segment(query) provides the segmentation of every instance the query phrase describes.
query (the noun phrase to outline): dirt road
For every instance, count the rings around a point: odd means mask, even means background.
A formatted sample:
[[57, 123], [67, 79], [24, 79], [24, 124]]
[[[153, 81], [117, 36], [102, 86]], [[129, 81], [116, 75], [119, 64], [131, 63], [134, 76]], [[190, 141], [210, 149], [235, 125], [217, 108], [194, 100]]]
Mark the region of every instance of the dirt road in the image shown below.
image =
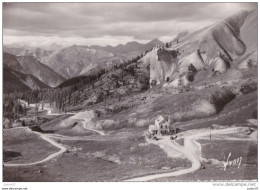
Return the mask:
[[[149, 175], [126, 180], [127, 181], [131, 182], [132, 181], [148, 181], [160, 178], [167, 177], [172, 177], [190, 173], [194, 172], [201, 168], [201, 146], [196, 140], [200, 139], [200, 138], [205, 136], [209, 136], [210, 131], [204, 129], [204, 131], [200, 130], [193, 130], [183, 134], [182, 133], [182, 137], [184, 138], [184, 146], [182, 146], [175, 142], [173, 142], [169, 139], [169, 135], [168, 137], [162, 137], [162, 139], [158, 141], [150, 141], [153, 143], [158, 145], [164, 149], [169, 156], [174, 155], [176, 155], [175, 151], [177, 151], [183, 155], [188, 159], [189, 159], [192, 165], [190, 168], [172, 172], [166, 173]], [[215, 130], [211, 130], [211, 134], [228, 134], [237, 133], [238, 130], [244, 127], [233, 127], [231, 128], [221, 129]], [[248, 140], [256, 140], [253, 138], [249, 137]], [[171, 147], [171, 149], [169, 148], [167, 147]], [[225, 137], [228, 138], [230, 137]]]
[[87, 128], [87, 123], [92, 122], [88, 120], [90, 119], [82, 119], [85, 121], [82, 122], [83, 126], [84, 129], [88, 130], [93, 131], [103, 136], [104, 135], [106, 134], [102, 131], [98, 130], [88, 127]]
[[[58, 143], [54, 140], [52, 139], [74, 140], [90, 140], [92, 138], [96, 140], [98, 140], [101, 138], [93, 137], [89, 137], [86, 139], [86, 137], [78, 137], [75, 139], [75, 137], [71, 137], [55, 134], [44, 134], [34, 131], [33, 131], [29, 128], [24, 128], [27, 130], [32, 133], [36, 133], [38, 135], [44, 140], [50, 143], [54, 146], [60, 149], [58, 152], [54, 153], [39, 161], [35, 162], [28, 163], [22, 164], [8, 163], [4, 163], [4, 166], [7, 167], [11, 167], [28, 166], [35, 165], [46, 162], [60, 155], [66, 151], [66, 149], [64, 145]], [[105, 135], [105, 133], [101, 131], [88, 127], [87, 128], [87, 124], [92, 122], [91, 119], [93, 118], [86, 118], [82, 117], [77, 119], [82, 119], [83, 128], [89, 130], [93, 131], [101, 135]], [[44, 109], [45, 110], [47, 111], [47, 115], [62, 115], [60, 114], [52, 113], [52, 109], [48, 107], [45, 106]], [[25, 127], [19, 127], [15, 128], [7, 129], [8, 130], [13, 130], [21, 128], [25, 129], [23, 128]], [[23, 100], [20, 100], [21, 103], [27, 105], [27, 102]], [[37, 105], [33, 104], [30, 104], [30, 107], [34, 107]], [[68, 114], [74, 114], [75, 117], [75, 113], [65, 113]]]
[[[91, 119], [93, 118], [84, 118], [86, 117], [79, 118], [78, 116], [78, 119], [82, 119], [83, 121], [82, 120], [83, 127], [84, 129], [92, 131], [97, 133], [101, 135], [105, 135], [105, 133], [103, 131], [95, 129], [88, 127], [87, 123], [92, 123]], [[45, 105], [43, 108], [43, 110], [47, 111], [47, 115], [55, 115], [59, 116], [57, 115], [71, 114], [76, 115], [77, 113], [70, 112], [62, 113], [53, 113], [53, 109], [52, 108]], [[27, 106], [28, 104], [29, 103], [24, 100], [19, 100], [21, 104], [25, 104]], [[32, 104], [32, 102], [29, 106], [29, 107], [33, 108], [31, 107], [36, 107], [36, 104]]]
[[35, 165], [43, 163], [48, 161], [62, 154], [67, 150], [66, 147], [52, 139], [70, 140], [97, 140], [104, 141], [112, 137], [107, 136], [107, 138], [101, 138], [101, 139], [97, 136], [90, 136], [84, 137], [80, 136], [76, 137], [72, 137], [56, 134], [44, 134], [34, 131], [33, 132], [30, 128], [20, 127], [15, 127], [17, 128], [5, 129], [6, 130], [10, 130], [23, 129], [27, 130], [32, 133], [34, 133], [38, 135], [44, 140], [48, 142], [54, 146], [60, 149], [59, 151], [54, 153], [39, 161], [35, 162], [27, 163], [23, 164], [5, 163], [4, 164], [5, 167], [11, 167], [28, 166]]
[[[169, 157], [184, 157], [191, 161], [192, 166], [189, 168], [171, 172], [158, 174], [154, 174], [136, 178], [125, 180], [128, 181], [148, 181], [160, 178], [167, 177], [172, 177], [190, 173], [197, 171], [201, 168], [201, 145], [195, 140], [197, 140], [206, 136], [209, 136], [210, 129], [205, 129], [201, 130], [190, 130], [179, 134], [184, 140], [184, 146], [170, 140], [169, 136], [164, 136], [158, 141], [150, 141], [150, 143], [153, 143], [159, 146], [167, 153]], [[55, 134], [42, 134], [37, 132], [33, 132], [36, 133], [43, 139], [60, 149], [60, 151], [56, 152], [41, 160], [40, 161], [26, 164], [11, 164], [5, 163], [4, 166], [25, 166], [34, 165], [45, 162], [52, 159], [57, 156], [61, 155], [66, 149], [63, 145], [56, 143], [52, 138], [67, 140], [86, 140], [86, 137], [69, 137], [61, 135]], [[83, 128], [99, 133], [101, 135], [105, 135], [105, 133], [99, 130], [87, 126], [91, 124], [92, 120], [91, 114], [87, 117], [89, 113], [82, 112], [71, 116], [82, 120]], [[233, 127], [230, 128], [211, 130], [211, 135], [218, 134], [229, 134], [236, 133], [244, 127]], [[256, 138], [254, 134], [251, 138], [251, 136], [247, 139], [253, 141], [257, 140], [257, 136]], [[225, 136], [224, 139], [229, 141], [231, 137]], [[235, 138], [239, 141], [239, 136]], [[108, 135], [107, 138], [111, 138]], [[245, 138], [242, 139], [245, 140]]]
[[75, 114], [66, 120], [70, 121], [77, 120], [81, 120], [82, 124], [82, 126], [84, 129], [92, 131], [101, 135], [105, 135], [105, 134], [102, 130], [98, 130], [94, 123], [92, 122], [92, 119], [96, 118], [95, 117], [95, 112], [92, 110], [85, 110], [87, 111], [82, 111]]
[[[28, 163], [22, 164], [5, 163], [4, 164], [5, 167], [11, 167], [28, 166], [35, 165], [46, 162], [60, 155], [66, 151], [66, 148], [62, 145], [53, 140], [46, 135], [38, 132], [32, 131], [32, 130], [28, 128], [24, 128], [27, 130], [32, 133], [36, 133], [38, 135], [44, 140], [48, 142], [54, 146], [60, 149], [58, 152], [54, 153], [39, 161], [35, 162]], [[25, 127], [16, 127], [18, 128], [7, 129], [9, 130], [13, 130], [21, 128], [25, 129], [23, 128]]]

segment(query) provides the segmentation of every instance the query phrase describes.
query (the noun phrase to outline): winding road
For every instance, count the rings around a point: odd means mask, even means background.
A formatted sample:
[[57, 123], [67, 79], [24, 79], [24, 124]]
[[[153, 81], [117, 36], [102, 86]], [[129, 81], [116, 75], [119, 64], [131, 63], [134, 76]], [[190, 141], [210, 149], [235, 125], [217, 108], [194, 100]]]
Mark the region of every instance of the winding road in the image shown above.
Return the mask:
[[[185, 134], [183, 133], [182, 139], [183, 137], [184, 139], [184, 146], [182, 146], [177, 143], [170, 140], [169, 137], [162, 137], [162, 139], [158, 141], [150, 141], [150, 142], [160, 146], [161, 148], [162, 146], [165, 151], [165, 147], [169, 146], [173, 148], [169, 151], [177, 151], [182, 154], [188, 159], [189, 159], [192, 165], [190, 168], [177, 171], [159, 174], [155, 174], [139, 177], [126, 180], [125, 181], [131, 182], [135, 181], [143, 182], [165, 177], [172, 177], [190, 173], [194, 172], [201, 168], [201, 146], [196, 140], [200, 139], [200, 138], [205, 136], [209, 136], [210, 131], [208, 130], [204, 131], [200, 130], [192, 130]], [[211, 134], [230, 134], [237, 133], [238, 130], [244, 128], [242, 127], [231, 127], [233, 128], [228, 128], [215, 130], [211, 130]], [[256, 139], [252, 137], [249, 137], [248, 140], [254, 140]], [[174, 152], [168, 152], [168, 155], [174, 154]], [[229, 136], [225, 138], [229, 139]], [[168, 149], [166, 148], [166, 150], [170, 150]]]
[[84, 129], [92, 131], [97, 133], [103, 136], [106, 134], [102, 131], [87, 127], [87, 123], [91, 122], [88, 120], [90, 119], [82, 119], [85, 121], [82, 122], [83, 126]]
[[[86, 139], [86, 137], [78, 137], [75, 139], [75, 137], [63, 136], [64, 135], [54, 134], [45, 134], [34, 131], [33, 132], [30, 128], [20, 127], [15, 127], [17, 128], [5, 129], [6, 130], [10, 130], [21, 129], [21, 128], [26, 130], [32, 133], [34, 133], [38, 135], [44, 140], [48, 142], [54, 146], [60, 149], [59, 151], [52, 154], [41, 160], [36, 162], [26, 163], [21, 163], [17, 164], [13, 163], [4, 163], [4, 166], [7, 167], [13, 167], [26, 166], [30, 166], [40, 164], [48, 161], [62, 154], [67, 150], [66, 147], [61, 144], [60, 144], [55, 141], [51, 139], [54, 139], [73, 140], [90, 140], [94, 138], [89, 137]], [[105, 135], [105, 133], [101, 131], [87, 127], [87, 123], [90, 122], [91, 122], [91, 118], [79, 118], [77, 119], [82, 119], [83, 128], [89, 130], [93, 131], [101, 135]], [[58, 114], [60, 113], [52, 113], [52, 109], [48, 107], [45, 106], [44, 109], [45, 110], [47, 111], [47, 115], [57, 115], [68, 114], [72, 114], [74, 115], [76, 113], [69, 113], [71, 112], [64, 113]], [[20, 103], [27, 105], [28, 105], [26, 101], [22, 100], [20, 100]], [[35, 107], [36, 105], [34, 104], [30, 104], [30, 107]], [[101, 138], [96, 138], [94, 137], [95, 140], [99, 140]]]
[[[80, 119], [84, 121], [82, 121], [83, 127], [84, 129], [92, 131], [101, 135], [105, 135], [105, 133], [103, 131], [95, 129], [88, 127], [87, 128], [87, 123], [92, 123], [91, 119], [93, 118], [78, 117], [77, 119]], [[47, 110], [47, 115], [55, 115], [59, 116], [57, 115], [71, 114], [75, 116], [77, 113], [72, 112], [60, 113], [53, 113], [53, 109], [50, 107], [44, 106], [43, 108], [46, 112]], [[28, 105], [28, 103], [24, 100], [19, 100], [21, 104]], [[32, 103], [28, 106], [31, 107], [36, 107], [36, 104], [32, 104]]]
[[[191, 163], [191, 167], [186, 169], [164, 173], [148, 175], [125, 180], [129, 182], [134, 181], [149, 181], [160, 178], [168, 177], [172, 177], [186, 174], [194, 172], [201, 168], [201, 145], [196, 140], [203, 138], [211, 133], [211, 135], [226, 134], [236, 134], [239, 130], [245, 127], [230, 127], [232, 128], [217, 129], [213, 130], [207, 129], [199, 129], [186, 131], [178, 135], [179, 137], [184, 139], [184, 147], [174, 141], [170, 140], [169, 136], [162, 136], [160, 140], [156, 141], [149, 140], [149, 143], [155, 144], [159, 146], [167, 153], [169, 157], [184, 157], [188, 159]], [[112, 137], [108, 135], [101, 139], [95, 136], [91, 137], [71, 137], [58, 134], [43, 134], [38, 132], [32, 131], [28, 128], [26, 129], [38, 135], [44, 140], [50, 143], [54, 146], [60, 149], [58, 152], [54, 153], [39, 161], [35, 162], [22, 164], [4, 163], [4, 166], [10, 167], [23, 166], [29, 166], [38, 164], [46, 162], [62, 154], [66, 151], [66, 147], [51, 139], [74, 140], [104, 140]], [[105, 135], [105, 132], [100, 131], [86, 126], [91, 122], [91, 117], [86, 119], [86, 117], [81, 116], [82, 113], [77, 115], [76, 119], [82, 119], [83, 128], [96, 132], [100, 135]], [[223, 139], [228, 140], [246, 140], [257, 141], [257, 135], [251, 135], [246, 138], [223, 136]], [[9, 130], [14, 130], [18, 128], [6, 129]], [[52, 114], [48, 110], [47, 114]], [[177, 151], [180, 154], [176, 154]], [[20, 128], [25, 128], [23, 127], [17, 127]]]
[[28, 166], [40, 164], [48, 161], [60, 155], [66, 151], [66, 148], [62, 145], [53, 140], [44, 134], [37, 132], [31, 130], [31, 129], [23, 127], [19, 127], [15, 128], [7, 129], [8, 130], [13, 130], [21, 128], [29, 131], [38, 135], [44, 140], [48, 142], [54, 146], [60, 149], [59, 151], [52, 154], [41, 160], [36, 162], [26, 163], [20, 164], [22, 163], [17, 164], [11, 163], [4, 163], [4, 166], [7, 167], [13, 167], [24, 166]]

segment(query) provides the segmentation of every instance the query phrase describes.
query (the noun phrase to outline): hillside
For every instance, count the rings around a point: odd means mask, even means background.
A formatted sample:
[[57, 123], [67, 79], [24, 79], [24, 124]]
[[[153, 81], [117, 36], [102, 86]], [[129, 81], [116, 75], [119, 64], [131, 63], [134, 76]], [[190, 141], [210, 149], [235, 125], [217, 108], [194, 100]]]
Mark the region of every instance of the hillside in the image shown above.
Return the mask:
[[18, 60], [16, 56], [8, 53], [3, 53], [3, 67], [7, 67], [11, 69], [19, 72], [23, 72], [23, 69]]
[[20, 72], [24, 74], [30, 74], [49, 86], [54, 87], [58, 85], [65, 80], [64, 79], [64, 78], [56, 73], [51, 69], [45, 65], [40, 62], [36, 57], [32, 56], [17, 56], [7, 53], [3, 52], [3, 61], [4, 67], [7, 67], [13, 70]]
[[21, 73], [17, 71], [12, 70], [6, 67], [4, 67], [3, 72], [3, 93], [22, 92], [30, 90], [33, 90], [45, 88], [49, 88], [49, 86], [48, 86], [39, 80], [35, 77], [31, 75]]
[[65, 80], [64, 79], [64, 78], [55, 72], [50, 68], [47, 66], [43, 64], [33, 56], [19, 56], [17, 58], [22, 68], [24, 73], [32, 75], [40, 80], [46, 84], [52, 87], [54, 87], [58, 85]]
[[70, 47], [62, 49], [52, 53], [48, 58], [48, 60], [45, 60], [44, 63], [45, 64], [61, 75], [66, 79], [77, 76], [82, 75], [88, 72], [93, 69], [100, 69], [98, 68], [107, 69], [112, 69], [115, 64], [118, 65], [122, 63], [122, 59], [115, 56], [114, 54], [110, 53], [100, 50], [92, 49], [86, 46], [79, 46], [75, 45]]
[[243, 42], [244, 43], [246, 47], [246, 51], [245, 54], [248, 54], [252, 52], [257, 50], [257, 41], [258, 43], [257, 32], [258, 23], [257, 16], [257, 11], [256, 11], [249, 13], [249, 14], [246, 19], [243, 25], [241, 26], [240, 31], [240, 37]]
[[[242, 60], [247, 63], [248, 61], [252, 62], [249, 67], [255, 67], [257, 62], [256, 54], [251, 54], [257, 50], [257, 38], [256, 27], [257, 25], [256, 12], [242, 11], [220, 22], [195, 32], [190, 34], [180, 35], [181, 39], [178, 43], [174, 42], [170, 48], [158, 48], [147, 54], [141, 61], [146, 65], [150, 65], [150, 84], [160, 84], [168, 81], [168, 85], [177, 86], [186, 85], [196, 80], [196, 74], [201, 75], [202, 72], [204, 77], [198, 80], [208, 81], [212, 76], [227, 72], [229, 68], [236, 70], [238, 64]], [[173, 51], [177, 52], [175, 54], [169, 53]], [[243, 68], [248, 66], [239, 66]]]
[[[250, 44], [248, 41], [258, 37], [250, 35], [250, 38], [240, 37], [240, 27], [244, 34], [243, 24], [247, 24], [247, 28], [255, 24], [255, 12], [240, 12], [220, 22], [190, 34], [184, 33], [179, 35], [180, 41], [172, 44], [169, 48], [154, 46], [152, 50], [146, 54], [139, 60], [127, 66], [120, 67], [106, 72], [102, 72], [97, 74], [95, 66], [90, 67], [88, 76], [73, 77], [63, 83], [58, 87], [68, 87], [73, 88], [78, 85], [75, 94], [79, 95], [77, 102], [72, 104], [76, 105], [80, 102], [93, 103], [103, 101], [115, 97], [126, 96], [135, 92], [139, 93], [146, 89], [158, 86], [159, 88], [168, 89], [178, 92], [179, 88], [193, 86], [197, 88], [207, 87], [208, 84], [214, 83], [222, 83], [243, 78], [244, 73], [250, 72], [249, 69], [257, 67], [257, 54], [253, 52], [250, 54], [246, 54], [246, 51], [237, 49], [240, 44]], [[80, 50], [83, 52], [97, 52], [93, 50], [83, 47], [74, 46], [74, 48], [68, 48], [68, 51], [75, 49], [71, 55], [75, 55]], [[73, 60], [79, 62], [82, 55], [78, 54], [79, 56]], [[129, 45], [139, 45], [134, 42]], [[257, 48], [253, 44], [251, 49]], [[229, 30], [236, 30], [236, 33]], [[244, 49], [249, 48], [245, 45]], [[94, 98], [94, 102], [91, 100]], [[240, 39], [241, 43], [238, 42]]]
[[94, 75], [82, 76], [74, 77], [67, 80], [58, 86], [57, 90], [61, 89], [70, 91], [71, 95], [68, 102], [65, 103], [64, 106], [68, 106], [73, 105], [77, 106], [79, 103], [83, 106], [89, 105], [115, 98], [119, 98], [119, 100], [124, 96], [128, 96], [131, 94], [139, 93], [145, 91], [149, 88], [149, 70], [145, 67], [140, 67], [135, 63], [133, 63], [124, 68], [120, 68], [114, 71], [110, 71], [109, 73], [105, 73], [98, 78]]

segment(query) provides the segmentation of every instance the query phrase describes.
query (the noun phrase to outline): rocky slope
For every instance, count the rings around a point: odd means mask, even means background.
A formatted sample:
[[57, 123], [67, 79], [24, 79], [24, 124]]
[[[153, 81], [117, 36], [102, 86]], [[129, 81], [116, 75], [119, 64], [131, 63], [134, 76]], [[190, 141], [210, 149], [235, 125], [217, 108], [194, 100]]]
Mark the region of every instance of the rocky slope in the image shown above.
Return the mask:
[[4, 67], [7, 67], [15, 71], [20, 72], [24, 74], [30, 74], [49, 86], [54, 87], [58, 85], [65, 80], [64, 79], [64, 78], [56, 73], [51, 69], [45, 65], [43, 64], [33, 56], [16, 56], [6, 53], [3, 54], [3, 59]]
[[[167, 83], [173, 86], [177, 86], [186, 85], [192, 82], [196, 76], [195, 76], [198, 72], [203, 71], [205, 76], [201, 80], [205, 80], [209, 77], [223, 73], [226, 73], [228, 69], [236, 69], [254, 67], [257, 65], [257, 58], [256, 54], [257, 46], [257, 12], [242, 11], [222, 21], [210, 26], [190, 34], [180, 35], [181, 39], [178, 43], [174, 42], [170, 48], [156, 48], [141, 59], [143, 64], [150, 67], [150, 84], [151, 86], [169, 82]], [[192, 67], [195, 72], [190, 72]], [[241, 63], [243, 65], [236, 66]]]
[[17, 58], [22, 68], [24, 73], [33, 75], [35, 77], [49, 86], [54, 87], [58, 85], [64, 81], [64, 78], [52, 70], [52, 69], [45, 65], [41, 63], [38, 59], [33, 56], [19, 56]]

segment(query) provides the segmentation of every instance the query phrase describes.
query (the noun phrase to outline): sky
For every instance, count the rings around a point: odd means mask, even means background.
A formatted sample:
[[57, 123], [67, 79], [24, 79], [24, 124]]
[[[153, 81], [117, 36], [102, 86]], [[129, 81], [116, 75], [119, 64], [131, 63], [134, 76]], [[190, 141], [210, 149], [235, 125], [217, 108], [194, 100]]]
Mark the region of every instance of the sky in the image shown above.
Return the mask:
[[153, 39], [157, 38], [164, 42], [170, 41], [179, 33], [185, 31], [191, 32], [213, 24], [241, 10], [250, 10], [257, 9], [257, 3], [3, 3], [3, 41], [4, 45], [22, 46], [48, 46], [54, 43], [66, 46], [75, 44], [80, 45], [113, 45], [124, 44], [131, 41], [137, 41], [141, 43], [147, 43]]

